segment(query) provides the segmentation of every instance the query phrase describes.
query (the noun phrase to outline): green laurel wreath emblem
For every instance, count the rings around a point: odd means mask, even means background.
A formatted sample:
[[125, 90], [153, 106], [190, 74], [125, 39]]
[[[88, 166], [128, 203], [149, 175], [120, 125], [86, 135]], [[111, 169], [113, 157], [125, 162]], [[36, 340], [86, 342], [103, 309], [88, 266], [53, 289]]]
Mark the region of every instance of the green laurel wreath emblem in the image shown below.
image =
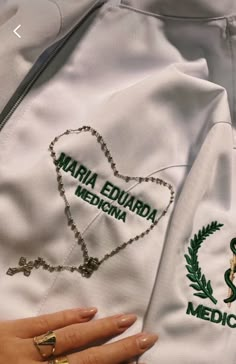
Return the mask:
[[224, 225], [217, 222], [218, 221], [213, 221], [205, 227], [198, 231], [191, 240], [188, 249], [188, 255], [186, 254], [184, 255], [187, 263], [186, 268], [188, 272], [187, 277], [191, 282], [190, 287], [191, 287], [198, 292], [193, 294], [203, 299], [209, 298], [215, 305], [217, 302], [216, 298], [213, 295], [213, 291], [210, 280], [207, 280], [204, 274], [203, 275], [200, 266], [199, 268], [198, 256], [198, 252], [204, 240], [210, 235], [214, 233]]

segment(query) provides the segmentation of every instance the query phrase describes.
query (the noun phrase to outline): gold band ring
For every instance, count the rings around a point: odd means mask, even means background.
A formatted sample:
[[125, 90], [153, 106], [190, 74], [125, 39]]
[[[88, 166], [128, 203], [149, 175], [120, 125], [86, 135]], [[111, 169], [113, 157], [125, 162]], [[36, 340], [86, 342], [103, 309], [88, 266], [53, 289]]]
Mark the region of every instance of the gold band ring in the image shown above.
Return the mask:
[[49, 361], [48, 364], [69, 364], [69, 362], [66, 356], [57, 358], [54, 359]]
[[33, 338], [34, 344], [42, 358], [45, 359], [47, 359], [51, 357], [54, 353], [56, 348], [56, 336], [54, 332], [53, 331], [49, 331], [43, 335], [36, 337]]

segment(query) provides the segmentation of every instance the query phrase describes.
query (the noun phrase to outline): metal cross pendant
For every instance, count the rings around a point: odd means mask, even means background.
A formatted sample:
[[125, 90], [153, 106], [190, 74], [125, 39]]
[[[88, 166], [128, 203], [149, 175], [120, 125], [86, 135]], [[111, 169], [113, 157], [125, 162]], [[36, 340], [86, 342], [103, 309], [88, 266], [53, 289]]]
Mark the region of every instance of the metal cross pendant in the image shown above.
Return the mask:
[[88, 278], [92, 275], [95, 270], [97, 270], [100, 264], [98, 259], [96, 258], [91, 257], [87, 259], [84, 264], [79, 266], [78, 269], [78, 270], [81, 274], [83, 276]]
[[27, 262], [25, 257], [21, 257], [18, 264], [19, 264], [19, 267], [13, 268], [9, 268], [7, 272], [8, 275], [12, 276], [17, 273], [22, 272], [25, 276], [29, 276], [30, 275], [32, 270], [34, 266], [34, 262], [32, 261]]

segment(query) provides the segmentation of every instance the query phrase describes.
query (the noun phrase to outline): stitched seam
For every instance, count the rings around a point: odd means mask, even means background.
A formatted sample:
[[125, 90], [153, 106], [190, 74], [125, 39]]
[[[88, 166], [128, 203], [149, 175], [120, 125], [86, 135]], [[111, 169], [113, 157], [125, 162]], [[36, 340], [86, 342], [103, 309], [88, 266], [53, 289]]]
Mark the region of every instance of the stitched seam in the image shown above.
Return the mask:
[[219, 122], [214, 122], [210, 129], [216, 125], [219, 124], [229, 124], [232, 128], [232, 123], [229, 121], [217, 121]]
[[[137, 13], [141, 13], [141, 14], [157, 18], [165, 20], [171, 20], [182, 21], [204, 22], [215, 21], [225, 19], [227, 18], [227, 16], [209, 17], [191, 17], [177, 16], [162, 14], [154, 13], [146, 11], [141, 9], [135, 8], [131, 6], [123, 4], [120, 4], [119, 7], [122, 8], [133, 11]], [[230, 18], [233, 15], [229, 15]]]
[[63, 27], [63, 18], [60, 7], [59, 6], [55, 1], [56, 0], [48, 0], [55, 5], [56, 5], [57, 8], [60, 16], [60, 27], [58, 33], [56, 37], [58, 37], [61, 32], [61, 31]]
[[[227, 32], [229, 44], [230, 55], [232, 71], [231, 73], [232, 75], [232, 115], [233, 123], [236, 123], [236, 104], [235, 106], [236, 100], [236, 82], [234, 76], [235, 71], [236, 73], [236, 66], [234, 63], [234, 55], [233, 44], [231, 36], [230, 23], [229, 19], [227, 22], [227, 28], [228, 32]], [[233, 133], [234, 135], [234, 130]]]

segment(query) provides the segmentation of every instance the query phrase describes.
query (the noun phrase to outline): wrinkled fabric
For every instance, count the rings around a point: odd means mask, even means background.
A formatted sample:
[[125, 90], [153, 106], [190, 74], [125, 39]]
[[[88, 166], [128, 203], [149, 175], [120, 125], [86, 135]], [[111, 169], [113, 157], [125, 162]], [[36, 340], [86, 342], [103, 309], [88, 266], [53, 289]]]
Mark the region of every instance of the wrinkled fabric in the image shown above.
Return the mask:
[[[138, 315], [138, 321], [119, 338], [125, 337], [143, 330], [159, 333], [159, 342], [138, 360], [152, 364], [168, 364], [173, 361], [177, 364], [235, 364], [236, 301], [229, 306], [224, 302], [229, 292], [224, 276], [232, 258], [230, 242], [235, 236], [236, 207], [235, 138], [235, 64], [236, 4], [232, 1], [178, 1], [150, 1], [131, 0], [99, 2], [95, 1], [9, 1], [3, 3], [4, 15], [0, 15], [0, 33], [1, 45], [7, 38], [8, 47], [0, 50], [0, 78], [1, 82], [0, 111], [4, 111], [18, 87], [33, 77], [54, 51], [56, 46], [77, 26], [60, 50], [48, 64], [0, 131], [0, 286], [1, 290], [0, 319], [12, 319], [80, 306], [94, 305], [98, 307], [97, 318], [121, 312], [132, 312]], [[27, 277], [21, 273], [11, 276], [6, 274], [9, 267], [16, 267], [22, 255], [29, 261], [41, 256], [52, 265], [79, 265], [83, 263], [82, 253], [66, 220], [63, 200], [59, 193], [54, 165], [48, 149], [52, 140], [69, 129], [76, 129], [86, 125], [94, 129], [102, 136], [121, 176], [160, 179], [174, 188], [175, 197], [167, 212], [150, 232], [104, 262], [90, 278], [81, 277], [80, 273], [64, 271], [51, 273], [40, 268]], [[100, 194], [106, 182], [162, 213], [170, 199], [168, 187], [149, 181], [136, 182], [132, 179], [127, 182], [114, 174], [106, 156], [95, 136], [89, 133], [63, 135], [55, 145], [57, 158], [64, 154], [97, 175], [96, 184], [87, 185], [74, 177], [72, 171], [62, 171], [63, 180], [74, 219], [87, 245], [90, 256], [101, 258], [121, 244], [148, 229], [152, 222], [125, 207], [119, 206], [127, 214], [125, 222], [99, 209], [76, 195], [75, 191], [79, 185], [109, 202], [108, 192]], [[197, 252], [199, 266], [206, 279], [208, 296], [190, 285], [194, 284], [188, 276], [186, 255], [190, 255], [191, 239], [216, 221], [220, 229], [205, 236]], [[230, 318], [223, 324], [213, 319], [216, 311]], [[22, 24], [20, 41], [12, 32], [18, 24]], [[43, 11], [43, 18], [35, 16]]]

